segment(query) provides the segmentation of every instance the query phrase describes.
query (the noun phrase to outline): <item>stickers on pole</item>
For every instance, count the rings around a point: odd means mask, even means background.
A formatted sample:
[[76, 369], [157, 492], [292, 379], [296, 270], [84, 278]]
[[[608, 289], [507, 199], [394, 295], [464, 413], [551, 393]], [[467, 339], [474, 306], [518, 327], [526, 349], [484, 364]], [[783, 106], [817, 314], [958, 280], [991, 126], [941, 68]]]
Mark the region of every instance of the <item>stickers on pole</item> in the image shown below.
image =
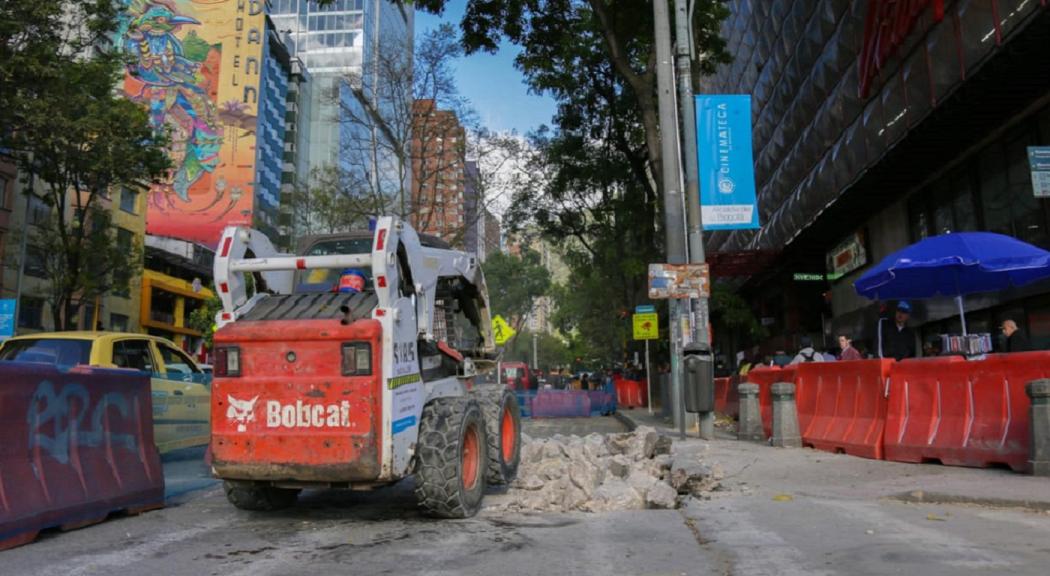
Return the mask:
[[1034, 196], [1038, 198], [1043, 198], [1050, 197], [1050, 146], [1033, 146], [1027, 148]]
[[633, 313], [633, 340], [655, 340], [659, 338], [658, 314], [654, 312]]
[[497, 315], [492, 318], [492, 327], [494, 340], [497, 345], [503, 345], [517, 333], [501, 316]]
[[683, 264], [679, 265], [667, 264], [649, 264], [649, 280], [648, 295], [650, 299], [683, 299], [709, 297], [710, 278], [708, 264]]

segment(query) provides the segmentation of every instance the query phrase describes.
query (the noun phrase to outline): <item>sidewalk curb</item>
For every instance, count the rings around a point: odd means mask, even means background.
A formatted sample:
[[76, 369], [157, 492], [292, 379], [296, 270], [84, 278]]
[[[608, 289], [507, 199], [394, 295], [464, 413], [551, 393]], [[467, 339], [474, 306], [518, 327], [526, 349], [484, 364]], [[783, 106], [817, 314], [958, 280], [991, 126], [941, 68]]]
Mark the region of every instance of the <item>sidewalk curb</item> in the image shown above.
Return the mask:
[[913, 491], [885, 496], [886, 499], [915, 504], [943, 504], [966, 505], [1005, 509], [1018, 509], [1031, 511], [1050, 512], [1050, 501], [1026, 500], [986, 497], [973, 497], [959, 494], [935, 492], [930, 492], [922, 490]]
[[613, 417], [617, 419], [621, 423], [628, 428], [628, 432], [633, 432], [639, 425], [630, 417], [617, 410], [617, 411], [613, 413]]

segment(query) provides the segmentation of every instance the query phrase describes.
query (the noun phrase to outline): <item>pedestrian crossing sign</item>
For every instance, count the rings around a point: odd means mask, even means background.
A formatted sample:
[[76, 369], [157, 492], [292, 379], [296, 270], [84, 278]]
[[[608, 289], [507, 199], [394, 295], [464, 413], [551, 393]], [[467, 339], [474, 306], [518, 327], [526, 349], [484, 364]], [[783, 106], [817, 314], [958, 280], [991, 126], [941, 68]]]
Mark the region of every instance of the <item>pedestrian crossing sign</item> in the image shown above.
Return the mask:
[[497, 315], [492, 318], [492, 329], [495, 343], [498, 345], [503, 345], [517, 333], [501, 316]]
[[633, 338], [636, 340], [654, 340], [659, 338], [658, 318], [658, 314], [654, 312], [649, 312], [645, 313], [637, 313], [633, 315]]

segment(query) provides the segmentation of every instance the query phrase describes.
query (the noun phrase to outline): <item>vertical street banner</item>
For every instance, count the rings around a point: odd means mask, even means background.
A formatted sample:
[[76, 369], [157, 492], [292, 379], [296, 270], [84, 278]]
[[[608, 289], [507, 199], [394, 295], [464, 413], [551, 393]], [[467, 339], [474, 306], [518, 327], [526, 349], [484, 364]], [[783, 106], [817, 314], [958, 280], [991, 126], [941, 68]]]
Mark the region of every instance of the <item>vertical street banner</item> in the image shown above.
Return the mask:
[[157, 130], [168, 128], [171, 138], [170, 156], [173, 166], [169, 180], [153, 187], [148, 201], [147, 232], [215, 245], [225, 225], [251, 225], [254, 198], [257, 124], [266, 27], [266, 0], [122, 0], [124, 8], [116, 41], [129, 59], [123, 86], [126, 97], [148, 109], [151, 122]]
[[15, 317], [16, 299], [0, 299], [0, 342], [15, 335]]
[[757, 210], [752, 149], [751, 95], [702, 95], [695, 98], [701, 211], [704, 230], [756, 229], [760, 227]]

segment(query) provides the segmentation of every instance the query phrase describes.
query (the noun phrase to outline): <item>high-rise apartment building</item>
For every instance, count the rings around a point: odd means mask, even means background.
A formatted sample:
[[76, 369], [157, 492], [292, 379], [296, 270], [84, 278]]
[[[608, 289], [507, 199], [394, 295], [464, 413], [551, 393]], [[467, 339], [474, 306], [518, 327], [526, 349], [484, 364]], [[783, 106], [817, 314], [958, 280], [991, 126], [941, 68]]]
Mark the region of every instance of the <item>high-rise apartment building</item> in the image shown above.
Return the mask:
[[483, 216], [483, 224], [484, 235], [482, 240], [482, 244], [484, 252], [484, 259], [502, 250], [502, 233], [500, 221], [493, 213], [486, 209]]
[[413, 201], [411, 220], [416, 230], [437, 236], [459, 248], [463, 248], [466, 223], [465, 131], [454, 111], [439, 110], [432, 99], [415, 100], [413, 107], [412, 140], [412, 195]]

